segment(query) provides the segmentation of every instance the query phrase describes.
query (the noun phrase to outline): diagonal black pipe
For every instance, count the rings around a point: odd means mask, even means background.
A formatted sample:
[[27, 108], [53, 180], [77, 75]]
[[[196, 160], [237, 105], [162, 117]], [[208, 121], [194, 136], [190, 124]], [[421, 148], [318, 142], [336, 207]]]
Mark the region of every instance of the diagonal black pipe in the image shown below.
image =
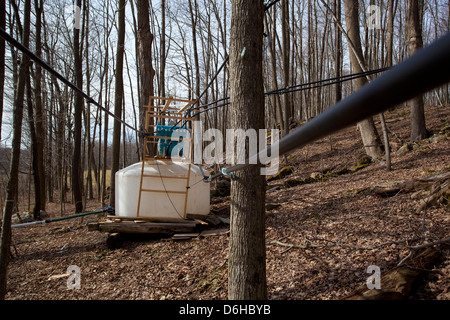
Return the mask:
[[[280, 140], [277, 144], [279, 148], [279, 156], [284, 154], [368, 118], [444, 84], [450, 82], [450, 33], [448, 33], [427, 47], [421, 50], [402, 63], [394, 67], [389, 71], [309, 122]], [[270, 154], [271, 146], [265, 150], [247, 159], [246, 164], [239, 164], [224, 170], [224, 174], [228, 175], [236, 171], [241, 170], [260, 159], [260, 156]], [[217, 178], [221, 174], [211, 177], [211, 179]]]
[[79, 88], [63, 76], [53, 68], [23, 45], [4, 30], [5, 29], [0, 28], [0, 37], [1, 37], [30, 58], [48, 72], [73, 90], [81, 94], [86, 101], [86, 103], [90, 103], [94, 105], [102, 110], [115, 119], [134, 131], [139, 132], [139, 130], [130, 125], [115, 115], [107, 109], [98, 103]]

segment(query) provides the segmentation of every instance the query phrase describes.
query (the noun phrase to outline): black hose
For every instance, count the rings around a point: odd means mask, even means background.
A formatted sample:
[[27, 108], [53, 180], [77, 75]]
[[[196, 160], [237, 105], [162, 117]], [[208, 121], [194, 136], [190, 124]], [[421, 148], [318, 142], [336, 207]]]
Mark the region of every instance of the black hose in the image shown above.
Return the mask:
[[[316, 140], [334, 133], [351, 125], [368, 118], [444, 84], [450, 81], [450, 32], [422, 50], [384, 74], [309, 122], [283, 138], [277, 142], [280, 156]], [[271, 146], [265, 150], [247, 159], [245, 164], [239, 164], [224, 170], [227, 174], [244, 169], [264, 155], [270, 154]]]

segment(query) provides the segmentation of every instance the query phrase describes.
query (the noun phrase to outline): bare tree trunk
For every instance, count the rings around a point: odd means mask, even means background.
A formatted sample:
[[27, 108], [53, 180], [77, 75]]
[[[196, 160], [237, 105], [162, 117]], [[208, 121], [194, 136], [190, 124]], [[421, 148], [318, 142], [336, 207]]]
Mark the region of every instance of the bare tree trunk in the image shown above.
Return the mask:
[[[64, 110], [64, 105], [61, 101], [61, 93], [55, 84], [57, 79], [53, 76], [50, 76], [50, 82], [48, 83], [49, 91], [45, 94], [51, 98], [47, 98], [47, 105], [50, 105], [48, 112], [48, 118], [49, 125], [52, 129], [48, 130], [48, 135], [47, 142], [48, 140], [46, 159], [47, 157], [46, 170], [46, 179], [48, 191], [48, 202], [53, 202], [53, 196], [54, 186], [59, 184], [62, 165], [59, 164], [64, 162], [61, 151], [64, 139], [58, 139], [60, 136], [60, 129], [58, 125], [60, 123], [59, 116], [60, 112], [57, 107], [59, 103], [61, 109]], [[44, 14], [42, 14], [42, 29], [45, 43], [48, 43], [47, 23]], [[50, 65], [53, 65], [52, 60], [53, 60], [49, 46], [45, 46], [45, 54]], [[58, 159], [56, 167], [56, 175], [54, 171], [53, 162], [54, 157]], [[53, 145], [53, 140], [55, 140], [55, 152]], [[53, 117], [57, 118], [53, 121]]]
[[[4, 300], [7, 292], [7, 271], [10, 253], [11, 235], [11, 220], [13, 211], [17, 204], [19, 172], [20, 155], [20, 151], [22, 135], [22, 125], [24, 104], [25, 88], [30, 66], [30, 60], [26, 55], [22, 55], [14, 98], [13, 123], [13, 130], [12, 151], [10, 165], [9, 178], [6, 191], [7, 195], [2, 224], [0, 248], [0, 300]], [[24, 7], [24, 17], [22, 43], [25, 47], [29, 47], [30, 23], [31, 0], [25, 0]]]
[[[87, 153], [84, 157], [87, 163], [87, 170], [86, 187], [84, 200], [86, 204], [87, 199], [93, 199], [93, 188], [92, 167], [92, 163], [91, 159], [93, 154], [93, 149], [91, 139], [91, 111], [90, 104], [87, 104], [86, 108], [85, 117], [85, 135], [86, 137], [85, 142], [87, 145]], [[85, 48], [84, 52], [86, 68], [86, 92], [89, 97], [90, 95], [91, 82], [90, 69], [90, 60], [89, 23], [89, 19], [90, 1], [86, 0], [82, 2], [84, 7], [83, 9], [84, 23], [83, 23], [85, 30]], [[83, 170], [84, 172], [84, 165]]]
[[388, 3], [388, 7], [389, 15], [388, 19], [387, 36], [387, 43], [386, 62], [386, 66], [390, 68], [393, 64], [393, 50], [394, 28], [394, 19], [395, 15], [394, 0], [389, 0]]
[[[388, 15], [387, 38], [387, 48], [386, 57], [385, 62], [386, 60], [385, 66], [390, 67], [393, 65], [393, 47], [394, 29], [394, 25], [395, 9], [396, 5], [394, 0], [388, 0]], [[382, 127], [383, 136], [385, 148], [386, 160], [386, 167], [387, 171], [391, 171], [391, 153], [389, 140], [388, 135], [388, 131], [385, 119], [383, 113], [380, 114], [380, 119]]]
[[[273, 31], [271, 37], [271, 43], [269, 44], [270, 58], [271, 72], [272, 84], [273, 90], [278, 90], [277, 72], [276, 53], [275, 46], [276, 22], [274, 19], [272, 22], [272, 29]], [[276, 119], [280, 120], [279, 121], [281, 131], [284, 132], [285, 125], [283, 118], [283, 113], [281, 107], [281, 102], [280, 95], [276, 94], [277, 95], [273, 95], [273, 102], [275, 110]], [[269, 25], [267, 16], [265, 16], [265, 20], [267, 29], [269, 29]], [[272, 9], [274, 13], [274, 18], [276, 18], [276, 6]]]
[[[337, 78], [341, 77], [342, 73], [342, 35], [338, 25], [340, 24], [341, 16], [341, 0], [334, 0], [334, 11], [336, 16], [335, 27], [335, 69], [336, 69], [335, 73], [335, 77]], [[342, 83], [338, 82], [335, 87], [335, 104], [342, 100]]]
[[53, 100], [53, 88], [50, 88], [50, 100], [49, 98], [49, 94], [47, 90], [43, 90], [43, 105], [46, 106], [45, 110], [47, 110], [46, 120], [48, 128], [46, 136], [47, 146], [45, 154], [46, 161], [45, 166], [45, 178], [47, 190], [47, 201], [51, 203], [53, 202], [53, 198], [54, 182], [58, 176], [54, 174], [54, 143], [54, 132], [53, 115], [56, 114], [56, 108], [57, 102]]
[[[42, 75], [42, 71], [40, 65], [36, 64], [34, 80], [34, 87], [35, 119], [36, 141], [37, 173], [39, 176], [39, 195], [40, 199], [39, 206], [35, 212], [35, 219], [39, 218], [40, 209], [45, 211], [46, 203], [46, 181], [44, 157], [44, 139], [45, 135], [44, 130], [44, 118], [41, 83]], [[35, 0], [36, 22], [36, 34], [35, 47], [37, 56], [42, 56], [41, 31], [42, 20], [43, 0]]]
[[[75, 205], [75, 209], [76, 213], [81, 213], [83, 210], [83, 194], [82, 190], [83, 182], [83, 177], [81, 165], [82, 128], [83, 98], [80, 93], [76, 92], [75, 94], [74, 113], [74, 145], [72, 161], [72, 187]], [[74, 33], [74, 65], [75, 83], [78, 88], [82, 90], [83, 84], [82, 59], [80, 45], [80, 29], [74, 27], [73, 31]], [[77, 6], [81, 7], [81, 0], [77, 0]]]
[[189, 6], [192, 28], [192, 36], [194, 60], [195, 70], [196, 83], [195, 90], [196, 100], [200, 95], [200, 70], [198, 54], [197, 41], [197, 32], [196, 30], [198, 18], [197, 1], [195, 0], [189, 0], [188, 2]]
[[[265, 178], [260, 173], [260, 167], [256, 165], [236, 173], [236, 180], [232, 180], [231, 199], [231, 226], [228, 281], [228, 295], [230, 300], [261, 300], [267, 298], [266, 272], [265, 225]], [[232, 128], [245, 130], [250, 129], [259, 129], [264, 127], [264, 91], [262, 73], [263, 23], [264, 8], [261, 0], [233, 0], [232, 5], [232, 11], [230, 45], [230, 88]]]
[[[410, 55], [412, 55], [423, 47], [421, 20], [422, 15], [421, 13], [423, 6], [423, 0], [408, 0], [407, 5], [407, 30]], [[411, 134], [410, 138], [412, 142], [417, 142], [429, 136], [426, 127], [423, 96], [418, 96], [410, 101], [411, 111]]]
[[[353, 69], [355, 73], [365, 72], [364, 58], [362, 51], [360, 36], [358, 14], [359, 16], [359, 5], [357, 1], [348, 0], [344, 0], [348, 39], [351, 43], [349, 44], [350, 50], [350, 58]], [[362, 139], [367, 155], [374, 159], [380, 158], [382, 154], [380, 139], [372, 118], [369, 118], [358, 123], [358, 127], [360, 130]], [[355, 89], [358, 90], [367, 84], [367, 80], [364, 76], [355, 80]]]
[[[119, 0], [118, 19], [118, 38], [116, 62], [115, 89], [115, 108], [114, 113], [117, 118], [121, 119], [122, 115], [123, 91], [123, 73], [124, 53], [125, 31], [125, 10], [126, 0]], [[110, 206], [115, 207], [115, 175], [118, 170], [119, 172], [120, 162], [120, 154], [121, 132], [121, 123], [116, 118], [114, 121], [113, 136], [111, 168], [111, 183]]]
[[[290, 79], [290, 65], [289, 67], [290, 59], [290, 47], [289, 24], [289, 10], [288, 1], [282, 1], [281, 5], [282, 35], [283, 45], [283, 49], [282, 53], [283, 55], [282, 59], [283, 65], [283, 87], [288, 87]], [[284, 106], [284, 130], [283, 135], [285, 136], [289, 134], [290, 125], [291, 121], [291, 111], [290, 94], [285, 94], [283, 98]]]
[[160, 51], [160, 82], [159, 93], [161, 97], [165, 97], [166, 93], [165, 88], [165, 84], [166, 62], [166, 2], [165, 0], [161, 0], [161, 28]]
[[31, 147], [31, 164], [34, 186], [34, 199], [33, 218], [38, 221], [40, 216], [41, 200], [41, 195], [43, 192], [45, 197], [45, 188], [41, 189], [40, 183], [41, 173], [39, 172], [38, 159], [38, 151], [37, 137], [35, 123], [35, 118], [33, 106], [33, 99], [30, 76], [28, 75], [26, 83], [27, 108], [28, 114], [28, 120], [30, 133]]
[[[140, 70], [139, 69], [140, 81], [140, 101], [146, 105], [148, 103], [152, 104], [154, 101], [148, 101], [150, 96], [154, 96], [154, 90], [153, 81], [155, 73], [152, 66], [152, 50], [153, 34], [151, 34], [149, 18], [149, 7], [148, 0], [137, 0], [138, 24], [138, 54]], [[145, 120], [145, 112], [144, 108], [140, 108], [140, 123], [139, 127], [142, 132], [144, 130]], [[154, 155], [156, 151], [156, 146], [152, 144], [150, 152], [150, 155]], [[142, 140], [140, 145], [144, 144]], [[151, 120], [153, 123], [153, 118]]]
[[[447, 32], [450, 32], [450, 1], [448, 2], [447, 21]], [[448, 106], [450, 103], [450, 94], [449, 85], [447, 82], [446, 87], [446, 105]]]
[[[5, 63], [5, 42], [3, 38], [0, 38], [0, 148], [1, 146], [1, 141], [2, 135], [1, 133], [2, 129], [2, 125], [3, 107], [4, 103], [3, 99], [4, 97]], [[5, 0], [0, 0], [0, 26], [4, 31], [6, 27], [6, 21]]]
[[[103, 149], [103, 157], [101, 179], [102, 183], [101, 190], [101, 197], [102, 205], [106, 205], [107, 194], [106, 179], [107, 162], [108, 140], [109, 116], [106, 112], [104, 116]], [[105, 83], [104, 87], [105, 97], [105, 109], [109, 110], [110, 84], [109, 86], [109, 41], [107, 36], [104, 36], [105, 51], [104, 64], [104, 79]], [[107, 3], [106, 10], [106, 17], [107, 17], [105, 22], [107, 31], [109, 28], [109, 6]]]

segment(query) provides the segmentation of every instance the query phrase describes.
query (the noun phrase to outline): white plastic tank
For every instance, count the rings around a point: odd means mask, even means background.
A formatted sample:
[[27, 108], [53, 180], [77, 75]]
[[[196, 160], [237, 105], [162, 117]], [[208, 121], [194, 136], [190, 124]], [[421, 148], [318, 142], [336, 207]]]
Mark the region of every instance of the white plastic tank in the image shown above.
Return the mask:
[[[210, 184], [203, 182], [203, 176], [201, 170], [198, 166], [183, 162], [155, 160], [145, 162], [142, 190], [152, 190], [152, 192], [142, 191], [141, 196], [140, 208], [138, 214], [138, 206], [142, 168], [142, 162], [133, 165], [117, 172], [115, 178], [115, 215], [119, 217], [136, 218], [150, 218], [158, 220], [165, 220], [169, 221], [186, 219], [188, 214], [202, 215], [207, 216], [210, 212]], [[187, 179], [190, 166], [189, 184]], [[185, 192], [187, 189], [187, 203]]]

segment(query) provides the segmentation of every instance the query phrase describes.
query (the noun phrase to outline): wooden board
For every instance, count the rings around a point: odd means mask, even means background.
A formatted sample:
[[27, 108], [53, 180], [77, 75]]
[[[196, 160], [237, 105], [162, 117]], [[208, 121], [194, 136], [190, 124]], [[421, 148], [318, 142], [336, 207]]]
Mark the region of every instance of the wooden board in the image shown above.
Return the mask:
[[174, 234], [171, 239], [174, 240], [187, 240], [200, 237], [218, 236], [226, 234], [227, 234], [231, 231], [227, 228], [225, 229], [217, 229], [205, 230], [200, 233], [184, 233]]
[[192, 232], [197, 227], [197, 223], [193, 222], [175, 223], [162, 223], [142, 222], [136, 223], [133, 221], [128, 221], [116, 222], [110, 221], [112, 222], [92, 223], [88, 225], [88, 230], [93, 231], [97, 230], [101, 232], [112, 233], [142, 234], [161, 234], [184, 233]]
[[[143, 216], [135, 217], [121, 217], [112, 215], [108, 215], [107, 218], [111, 220], [115, 220], [116, 219], [122, 221], [134, 221], [136, 220], [150, 222], [160, 222], [181, 223], [195, 223], [192, 218], [187, 217], [189, 218], [186, 220], [181, 220], [180, 218], [176, 218], [156, 217], [147, 217]], [[205, 217], [207, 216], [202, 216]]]
[[206, 230], [200, 233], [201, 238], [202, 237], [213, 236], [217, 236], [225, 234], [227, 234], [231, 231], [227, 228], [222, 229]]
[[189, 240], [193, 238], [197, 238], [200, 234], [198, 233], [180, 233], [182, 234], [177, 234], [173, 235], [171, 239], [174, 240]]

